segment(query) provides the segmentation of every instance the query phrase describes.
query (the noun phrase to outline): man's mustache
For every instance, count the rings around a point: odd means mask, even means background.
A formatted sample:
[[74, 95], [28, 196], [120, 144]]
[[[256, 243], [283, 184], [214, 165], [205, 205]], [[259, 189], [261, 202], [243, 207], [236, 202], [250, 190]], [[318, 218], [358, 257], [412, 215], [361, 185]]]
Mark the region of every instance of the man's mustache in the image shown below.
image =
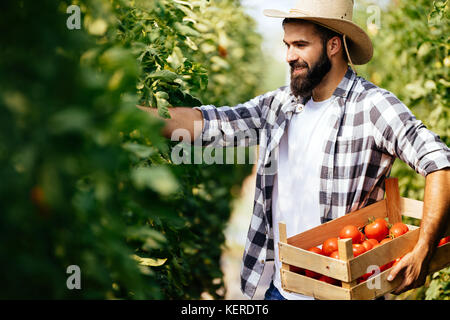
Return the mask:
[[291, 68], [291, 72], [293, 72], [295, 68], [309, 68], [308, 64], [305, 62], [300, 62], [297, 61], [293, 62], [289, 63], [289, 64]]

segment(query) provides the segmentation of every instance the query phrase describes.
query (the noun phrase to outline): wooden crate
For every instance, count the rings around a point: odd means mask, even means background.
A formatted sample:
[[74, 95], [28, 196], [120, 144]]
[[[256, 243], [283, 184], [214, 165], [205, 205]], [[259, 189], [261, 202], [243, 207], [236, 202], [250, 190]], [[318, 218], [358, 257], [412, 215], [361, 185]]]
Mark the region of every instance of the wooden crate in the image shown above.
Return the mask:
[[[356, 280], [366, 273], [369, 266], [382, 266], [411, 251], [414, 247], [419, 237], [420, 228], [408, 225], [410, 231], [384, 244], [365, 252], [357, 257], [353, 257], [352, 244], [351, 239], [338, 239], [339, 260], [307, 251], [309, 248], [321, 245], [323, 241], [331, 237], [337, 237], [341, 228], [351, 223], [361, 229], [371, 217], [380, 218], [388, 217], [390, 224], [401, 222], [402, 215], [419, 219], [422, 217], [423, 202], [406, 198], [400, 197], [397, 178], [388, 178], [386, 182], [386, 196], [383, 200], [299, 234], [286, 238], [286, 226], [283, 222], [279, 222], [279, 258], [282, 264], [281, 279], [283, 290], [299, 293], [320, 299], [343, 300], [368, 300], [377, 298], [396, 289], [402, 283], [402, 277], [398, 276], [391, 282], [387, 281], [391, 268], [379, 273], [368, 280], [358, 284]], [[429, 266], [429, 272], [435, 272], [450, 264], [450, 242], [437, 248]], [[340, 287], [289, 271], [291, 266], [293, 266], [313, 271], [341, 281]], [[448, 225], [445, 236], [450, 235], [450, 229]]]

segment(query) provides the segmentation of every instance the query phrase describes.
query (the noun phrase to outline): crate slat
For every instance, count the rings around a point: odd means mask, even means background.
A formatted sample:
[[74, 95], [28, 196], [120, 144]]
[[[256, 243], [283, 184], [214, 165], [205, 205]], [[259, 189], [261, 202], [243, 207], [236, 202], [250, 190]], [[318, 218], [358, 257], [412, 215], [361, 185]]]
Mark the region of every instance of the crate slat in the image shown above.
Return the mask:
[[429, 265], [429, 271], [430, 273], [438, 271], [450, 265], [450, 243], [447, 243], [437, 248]]
[[[347, 271], [347, 275], [351, 274], [350, 271], [350, 266], [348, 262], [348, 261], [354, 257], [353, 252], [352, 239], [339, 239], [338, 242], [338, 247], [339, 259], [346, 262]], [[356, 281], [345, 280], [344, 282], [343, 280], [341, 286], [344, 288], [349, 289], [355, 285], [356, 285]]]
[[379, 297], [394, 290], [401, 284], [402, 280], [400, 276], [395, 278], [392, 282], [387, 281], [387, 277], [389, 276], [391, 269], [388, 269], [371, 278], [364, 282], [357, 285], [351, 289], [350, 295], [352, 300], [371, 300]]
[[[392, 267], [372, 277], [366, 281], [357, 285], [351, 289], [351, 299], [356, 300], [365, 300], [374, 299], [394, 290], [400, 285], [403, 280], [401, 275], [397, 276], [392, 282], [387, 281], [387, 278], [392, 270]], [[450, 243], [449, 243], [437, 248], [435, 253], [429, 265], [429, 274], [440, 270], [450, 265], [448, 258], [450, 255]], [[376, 286], [377, 283], [380, 286]]]
[[293, 246], [285, 243], [279, 242], [280, 253], [280, 257], [282, 264], [292, 265], [298, 267], [316, 272], [342, 281], [349, 281], [349, 275], [346, 262], [321, 255], [299, 248]]
[[423, 202], [421, 201], [416, 200], [402, 197], [400, 197], [400, 209], [402, 213], [402, 215], [418, 219], [422, 219], [423, 206]]
[[386, 205], [388, 219], [391, 224], [394, 224], [402, 221], [401, 209], [400, 204], [400, 194], [398, 184], [398, 178], [390, 178], [385, 180]]
[[420, 228], [417, 229], [408, 231], [408, 232], [382, 245], [372, 249], [349, 261], [350, 271], [350, 279], [354, 280], [367, 273], [367, 268], [370, 266], [376, 266], [380, 267], [411, 251], [414, 247], [419, 237]]
[[[354, 258], [350, 239], [342, 239], [338, 241], [338, 247], [340, 259], [334, 259], [308, 251], [309, 248], [321, 245], [325, 239], [338, 236], [340, 230], [346, 225], [352, 224], [360, 228], [366, 225], [369, 218], [383, 218], [388, 217], [390, 223], [400, 222], [403, 216], [422, 219], [423, 202], [411, 199], [400, 197], [397, 178], [388, 178], [386, 182], [386, 198], [364, 208], [350, 213], [297, 235], [287, 238], [285, 233], [286, 225], [280, 226], [279, 257], [282, 263], [281, 278], [283, 289], [311, 296], [320, 299], [368, 300], [377, 298], [396, 289], [404, 279], [401, 275], [391, 282], [387, 281], [391, 268], [380, 273], [360, 284], [356, 284], [357, 279], [368, 272], [368, 266], [383, 266], [413, 250], [419, 238], [421, 229], [416, 226], [409, 226], [408, 232], [384, 244], [366, 252]], [[437, 248], [428, 266], [429, 273], [433, 273], [450, 265], [450, 242]], [[289, 271], [289, 265], [313, 271], [341, 281], [341, 286], [333, 285]], [[450, 236], [450, 224], [448, 224], [442, 236]]]
[[283, 243], [287, 243], [287, 231], [286, 224], [282, 221], [278, 223], [279, 231], [279, 258], [282, 263], [281, 269], [284, 270], [289, 270], [289, 265], [283, 262], [282, 256], [281, 253], [281, 244]]
[[338, 286], [333, 285], [311, 278], [294, 273], [286, 270], [282, 270], [282, 285], [284, 290], [302, 294], [314, 297], [314, 298], [323, 300], [327, 299], [334, 300], [349, 300], [351, 297], [349, 290]]
[[345, 216], [339, 218], [320, 225], [312, 229], [288, 238], [288, 244], [307, 250], [312, 247], [320, 245], [327, 239], [334, 236], [338, 236], [339, 232], [345, 225], [352, 224], [356, 225], [357, 227], [361, 227], [367, 224], [368, 219], [372, 217], [379, 218], [383, 218], [387, 216], [386, 205], [386, 200], [382, 200], [373, 204], [354, 212], [346, 214]]

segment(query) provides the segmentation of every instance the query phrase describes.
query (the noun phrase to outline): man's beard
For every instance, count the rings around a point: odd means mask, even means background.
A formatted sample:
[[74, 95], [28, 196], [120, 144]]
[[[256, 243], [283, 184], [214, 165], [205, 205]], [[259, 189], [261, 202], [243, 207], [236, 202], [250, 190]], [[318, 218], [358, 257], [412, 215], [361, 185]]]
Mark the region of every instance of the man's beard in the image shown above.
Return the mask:
[[[312, 91], [322, 80], [326, 74], [330, 71], [331, 67], [331, 62], [327, 55], [326, 50], [324, 45], [322, 51], [320, 58], [317, 63], [310, 68], [307, 63], [303, 62], [294, 62], [290, 63], [291, 69], [291, 83], [290, 85], [292, 94], [297, 97], [306, 97], [312, 95]], [[293, 76], [293, 73], [296, 67], [300, 67], [307, 68], [307, 72], [305, 76], [301, 75]]]

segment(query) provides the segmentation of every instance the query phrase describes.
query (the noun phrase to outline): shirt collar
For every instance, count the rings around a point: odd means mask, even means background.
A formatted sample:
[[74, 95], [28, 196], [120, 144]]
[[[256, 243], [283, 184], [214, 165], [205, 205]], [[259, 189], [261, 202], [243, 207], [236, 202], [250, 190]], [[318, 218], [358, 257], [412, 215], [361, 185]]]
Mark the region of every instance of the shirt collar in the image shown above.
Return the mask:
[[[343, 78], [339, 84], [336, 88], [332, 95], [338, 97], [347, 98], [350, 93], [351, 88], [354, 81], [356, 77], [356, 75], [352, 68], [349, 65], [346, 73]], [[309, 94], [309, 96], [299, 97], [298, 98], [294, 96], [291, 92], [290, 87], [289, 90], [289, 95], [291, 99], [290, 100], [293, 104], [295, 110], [295, 105], [302, 104], [300, 105], [305, 105], [307, 102], [311, 97]], [[290, 110], [285, 110], [288, 111], [292, 111]]]

